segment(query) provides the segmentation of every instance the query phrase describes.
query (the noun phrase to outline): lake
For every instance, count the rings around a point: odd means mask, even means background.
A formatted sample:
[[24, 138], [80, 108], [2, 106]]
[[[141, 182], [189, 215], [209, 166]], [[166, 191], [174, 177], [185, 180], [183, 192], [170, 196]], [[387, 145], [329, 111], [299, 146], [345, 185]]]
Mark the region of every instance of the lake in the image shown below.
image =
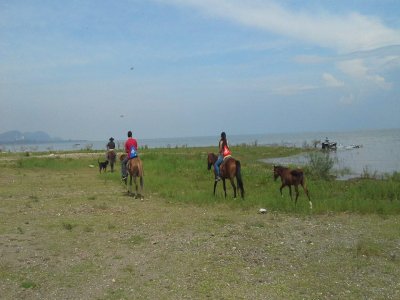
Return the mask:
[[[228, 135], [228, 139], [231, 145], [247, 144], [256, 145], [275, 145], [291, 147], [298, 147], [311, 146], [314, 141], [324, 141], [327, 136], [330, 140], [337, 143], [338, 147], [335, 152], [331, 151], [330, 155], [337, 161], [334, 168], [339, 169], [349, 168], [351, 173], [350, 176], [358, 176], [362, 174], [366, 171], [370, 174], [377, 172], [378, 174], [389, 173], [400, 171], [400, 129], [387, 129], [383, 130], [371, 130], [340, 132], [320, 132], [298, 133], [264, 134], [232, 135]], [[107, 139], [104, 141], [74, 141], [51, 143], [18, 145], [6, 144], [0, 145], [0, 150], [5, 151], [19, 152], [28, 151], [34, 152], [39, 151], [67, 151], [85, 149], [90, 149], [97, 150], [106, 149]], [[217, 148], [219, 136], [173, 138], [143, 139], [138, 140], [140, 146], [146, 146], [150, 148], [215, 146]], [[278, 164], [293, 164], [302, 165], [307, 163], [307, 156], [301, 155], [291, 157], [266, 160], [266, 162]], [[118, 146], [122, 149], [123, 141], [115, 141]], [[351, 145], [359, 145], [361, 148], [352, 148]]]
[[[358, 177], [365, 173], [372, 174], [376, 173], [380, 175], [386, 173], [391, 173], [400, 171], [400, 129], [393, 129], [391, 130], [376, 130], [348, 132], [312, 133], [299, 136], [296, 140], [293, 135], [291, 139], [287, 138], [297, 146], [301, 146], [301, 140], [309, 142], [315, 140], [319, 136], [321, 141], [324, 141], [324, 136], [337, 143], [338, 147], [336, 151], [329, 151], [329, 155], [336, 161], [334, 168], [338, 170], [349, 168], [350, 174], [343, 176], [343, 179], [354, 177]], [[293, 157], [264, 160], [270, 163], [287, 165], [292, 164], [302, 165], [306, 164], [308, 160], [306, 155], [298, 155]], [[354, 148], [353, 145], [358, 145], [360, 148]]]

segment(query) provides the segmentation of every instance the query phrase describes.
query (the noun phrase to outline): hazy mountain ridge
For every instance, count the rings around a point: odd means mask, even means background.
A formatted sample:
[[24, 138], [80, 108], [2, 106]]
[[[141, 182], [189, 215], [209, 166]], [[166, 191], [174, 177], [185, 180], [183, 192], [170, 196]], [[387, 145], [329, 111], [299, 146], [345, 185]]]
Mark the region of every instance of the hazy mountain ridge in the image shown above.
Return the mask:
[[54, 137], [54, 138], [45, 132], [41, 131], [29, 132], [21, 132], [17, 130], [11, 130], [13, 131], [9, 131], [2, 133], [0, 133], [0, 143], [17, 143], [38, 142], [47, 142], [62, 141], [62, 139], [60, 138]]

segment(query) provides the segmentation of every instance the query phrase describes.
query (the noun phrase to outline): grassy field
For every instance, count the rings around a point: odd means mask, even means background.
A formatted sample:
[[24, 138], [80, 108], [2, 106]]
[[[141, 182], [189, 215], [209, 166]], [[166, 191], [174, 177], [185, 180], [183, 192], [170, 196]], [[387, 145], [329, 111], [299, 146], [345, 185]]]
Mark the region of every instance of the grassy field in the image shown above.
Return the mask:
[[[273, 181], [271, 166], [261, 163], [258, 159], [297, 154], [299, 149], [242, 146], [233, 148], [233, 153], [241, 161], [246, 198], [232, 200], [232, 188], [228, 185], [228, 198], [223, 198], [222, 184], [218, 185], [216, 198], [212, 195], [213, 175], [206, 169], [206, 153], [214, 149], [201, 148], [147, 149], [141, 151], [145, 172], [145, 197], [143, 201], [127, 196], [125, 186], [120, 182], [119, 173], [98, 174], [97, 159], [104, 157], [103, 153], [70, 153], [29, 155], [10, 153], [0, 154], [0, 299], [304, 299], [400, 299], [400, 181], [398, 175], [390, 176], [385, 180], [328, 181], [310, 177], [307, 182], [315, 209], [311, 211], [302, 191], [296, 208], [285, 190], [283, 199], [279, 194], [279, 182]], [[259, 208], [267, 208], [267, 214], [258, 214]]]

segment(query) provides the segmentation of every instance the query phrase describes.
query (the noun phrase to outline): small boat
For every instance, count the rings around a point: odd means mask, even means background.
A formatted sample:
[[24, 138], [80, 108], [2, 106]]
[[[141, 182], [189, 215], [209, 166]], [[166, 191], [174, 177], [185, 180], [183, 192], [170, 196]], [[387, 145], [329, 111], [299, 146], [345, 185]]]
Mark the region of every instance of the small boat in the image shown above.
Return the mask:
[[335, 142], [330, 142], [328, 138], [326, 137], [325, 141], [323, 142], [322, 143], [322, 149], [325, 150], [336, 150], [337, 148], [337, 143]]

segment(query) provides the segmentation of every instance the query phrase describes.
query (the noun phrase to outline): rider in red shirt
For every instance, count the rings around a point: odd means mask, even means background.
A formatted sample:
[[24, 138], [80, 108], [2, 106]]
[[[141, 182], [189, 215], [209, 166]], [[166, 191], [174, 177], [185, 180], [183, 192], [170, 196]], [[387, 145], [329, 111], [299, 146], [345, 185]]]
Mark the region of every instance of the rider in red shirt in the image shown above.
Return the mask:
[[138, 146], [137, 144], [137, 140], [133, 138], [132, 137], [132, 133], [130, 130], [128, 133], [128, 138], [125, 143], [125, 151], [128, 155], [131, 150], [131, 147], [134, 146], [137, 151]]
[[127, 178], [127, 169], [126, 165], [129, 159], [130, 154], [132, 146], [134, 147], [137, 152], [137, 150], [138, 147], [136, 139], [132, 138], [132, 132], [130, 131], [128, 131], [128, 138], [125, 143], [125, 151], [127, 155], [121, 163], [121, 172], [122, 180], [126, 180]]

